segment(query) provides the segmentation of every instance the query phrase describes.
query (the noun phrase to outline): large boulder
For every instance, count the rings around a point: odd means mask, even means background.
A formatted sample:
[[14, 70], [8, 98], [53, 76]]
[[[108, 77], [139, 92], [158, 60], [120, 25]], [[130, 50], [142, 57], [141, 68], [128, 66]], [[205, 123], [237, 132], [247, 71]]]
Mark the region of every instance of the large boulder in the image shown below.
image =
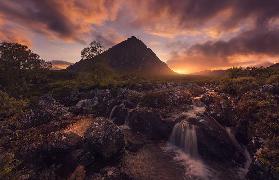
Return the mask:
[[168, 138], [171, 132], [173, 124], [167, 121], [164, 121], [159, 113], [155, 112], [150, 109], [146, 108], [135, 108], [130, 112], [128, 120], [128, 124], [133, 131], [139, 132], [144, 134], [153, 139], [164, 139]]
[[105, 159], [113, 159], [118, 157], [123, 153], [125, 145], [124, 136], [120, 128], [119, 128], [112, 122], [105, 118], [99, 118], [101, 117], [94, 119], [92, 124], [90, 128], [86, 131], [85, 136], [85, 142], [91, 152], [95, 153]]

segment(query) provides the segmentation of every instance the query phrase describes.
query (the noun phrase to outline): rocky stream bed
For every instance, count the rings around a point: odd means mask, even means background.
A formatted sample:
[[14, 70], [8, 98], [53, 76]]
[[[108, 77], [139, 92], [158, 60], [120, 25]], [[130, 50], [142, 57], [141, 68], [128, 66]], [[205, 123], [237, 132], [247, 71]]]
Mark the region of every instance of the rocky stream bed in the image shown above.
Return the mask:
[[[19, 149], [22, 158], [26, 164], [22, 171], [17, 175], [19, 179], [31, 179], [35, 177], [41, 179], [152, 179], [169, 180], [173, 179], [194, 180], [221, 180], [225, 179], [238, 180], [249, 178], [249, 174], [253, 173], [256, 161], [250, 153], [254, 152], [250, 150], [241, 141], [241, 125], [232, 123], [237, 118], [234, 105], [235, 99], [223, 93], [218, 92], [218, 89], [211, 85], [162, 83], [155, 85], [139, 85], [135, 87], [111, 89], [94, 89], [87, 93], [75, 92], [70, 96], [57, 100], [49, 95], [41, 97], [37, 107], [24, 118], [26, 127], [32, 127], [33, 131], [29, 129], [25, 133], [26, 137], [28, 133], [37, 132], [48, 135], [42, 137], [30, 144]], [[258, 166], [257, 171], [261, 170]]]

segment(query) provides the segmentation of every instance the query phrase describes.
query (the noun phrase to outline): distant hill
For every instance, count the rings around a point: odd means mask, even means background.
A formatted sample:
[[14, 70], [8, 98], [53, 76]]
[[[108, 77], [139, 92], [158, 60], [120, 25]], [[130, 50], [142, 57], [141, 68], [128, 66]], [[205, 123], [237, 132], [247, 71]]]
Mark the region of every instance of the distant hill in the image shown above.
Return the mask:
[[228, 70], [203, 70], [205, 71], [195, 72], [197, 73], [192, 73], [192, 75], [196, 75], [207, 76], [227, 76], [228, 74]]
[[275, 70], [279, 70], [279, 63], [276, 63], [270, 66], [268, 67], [271, 69]]
[[126, 40], [116, 45], [99, 55], [91, 59], [82, 60], [74, 64], [67, 68], [68, 70], [76, 72], [88, 72], [92, 71], [93, 73], [96, 69], [100, 69], [109, 70], [117, 73], [124, 74], [133, 74], [145, 76], [152, 76], [169, 75], [176, 74], [168, 67], [166, 63], [162, 62], [151, 49], [146, 46], [142, 41], [133, 36]]
[[52, 64], [52, 68], [50, 69], [54, 70], [58, 70], [65, 69], [69, 66], [73, 64], [71, 63], [66, 61], [60, 60], [53, 60], [49, 62]]

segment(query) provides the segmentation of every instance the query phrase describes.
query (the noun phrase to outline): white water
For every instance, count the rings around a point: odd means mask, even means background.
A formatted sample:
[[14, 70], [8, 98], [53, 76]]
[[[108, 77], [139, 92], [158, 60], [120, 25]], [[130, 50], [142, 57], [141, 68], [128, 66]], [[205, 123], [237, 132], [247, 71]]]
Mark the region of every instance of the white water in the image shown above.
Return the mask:
[[119, 106], [117, 105], [115, 105], [112, 109], [109, 116], [109, 120], [112, 120], [112, 117], [116, 108]]
[[191, 156], [172, 144], [169, 143], [162, 149], [166, 152], [174, 154], [174, 160], [180, 164], [184, 167], [185, 167], [185, 178], [188, 180], [207, 180], [212, 179], [211, 171], [199, 158], [195, 158], [191, 157]]
[[190, 125], [187, 121], [181, 121], [181, 122], [176, 124], [173, 129], [172, 132], [170, 139], [170, 143], [179, 147], [186, 153], [190, 155], [190, 156], [194, 158], [198, 158], [199, 157], [198, 152], [197, 142], [196, 129], [194, 125]]
[[[172, 133], [169, 139], [169, 142], [164, 149], [166, 151], [174, 154], [174, 160], [181, 164], [185, 167], [185, 175], [186, 179], [205, 180], [212, 179], [211, 171], [203, 162], [200, 158], [198, 151], [198, 142], [196, 132], [196, 126], [189, 124], [185, 119], [175, 125], [172, 131]], [[206, 107], [193, 105], [191, 110], [182, 113], [182, 115], [191, 118], [195, 118], [200, 115], [204, 113]]]
[[[166, 151], [174, 154], [174, 160], [181, 164], [185, 167], [185, 175], [186, 179], [192, 180], [217, 180], [226, 178], [231, 179], [243, 179], [247, 173], [251, 162], [250, 156], [246, 148], [241, 147], [241, 146], [235, 138], [233, 134], [229, 128], [225, 128], [232, 141], [239, 150], [243, 151], [247, 160], [243, 168], [237, 168], [227, 169], [221, 165], [213, 165], [208, 166], [199, 156], [198, 149], [198, 141], [196, 133], [196, 127], [193, 125], [191, 125], [185, 120], [176, 124], [173, 129], [170, 137], [169, 142], [163, 149]], [[200, 102], [198, 97], [190, 110], [181, 114], [189, 118], [195, 118], [201, 115], [205, 112], [205, 108]]]

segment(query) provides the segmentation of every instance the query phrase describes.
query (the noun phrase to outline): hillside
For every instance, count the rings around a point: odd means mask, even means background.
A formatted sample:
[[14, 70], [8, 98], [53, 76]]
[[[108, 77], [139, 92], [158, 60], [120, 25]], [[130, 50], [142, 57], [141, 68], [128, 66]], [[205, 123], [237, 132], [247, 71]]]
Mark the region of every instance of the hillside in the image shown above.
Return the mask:
[[175, 74], [166, 64], [159, 59], [153, 51], [149, 48], [140, 40], [133, 36], [126, 40], [114, 46], [103, 53], [97, 56], [92, 59], [82, 60], [69, 67], [68, 70], [76, 72], [88, 72], [93, 71], [97, 68], [98, 69], [109, 69], [112, 71], [122, 74], [133, 74], [145, 76], [151, 76], [170, 75]]

